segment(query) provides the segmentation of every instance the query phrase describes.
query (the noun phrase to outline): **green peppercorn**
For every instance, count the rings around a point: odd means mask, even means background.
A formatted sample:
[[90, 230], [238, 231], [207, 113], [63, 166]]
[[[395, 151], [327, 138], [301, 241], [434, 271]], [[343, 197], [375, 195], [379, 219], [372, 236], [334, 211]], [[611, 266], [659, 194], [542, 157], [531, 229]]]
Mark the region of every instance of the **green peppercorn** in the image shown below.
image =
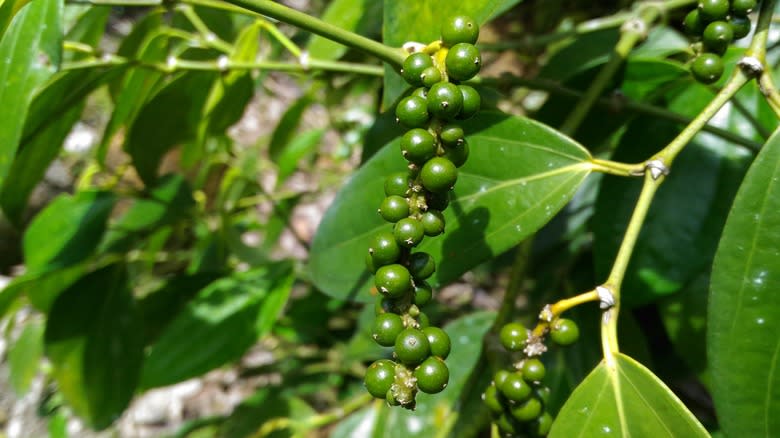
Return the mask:
[[503, 326], [500, 331], [499, 336], [502, 345], [509, 351], [519, 351], [523, 349], [528, 336], [528, 331], [522, 324], [516, 323], [508, 323]]
[[422, 224], [419, 220], [412, 217], [408, 217], [402, 219], [397, 222], [394, 228], [394, 235], [399, 245], [409, 248], [411, 248], [419, 244], [422, 240], [424, 236], [424, 229]]
[[564, 346], [570, 345], [577, 341], [579, 336], [579, 329], [576, 323], [569, 319], [559, 318], [552, 323], [550, 334], [552, 341], [559, 345]]
[[401, 73], [405, 80], [410, 84], [414, 86], [419, 86], [423, 84], [422, 74], [428, 68], [433, 67], [433, 60], [431, 56], [425, 53], [417, 52], [406, 57], [403, 63]]
[[426, 305], [430, 302], [433, 296], [433, 290], [431, 286], [425, 281], [415, 281], [414, 292], [414, 304], [419, 307]]
[[446, 158], [442, 157], [434, 157], [425, 163], [420, 172], [420, 177], [423, 187], [427, 190], [434, 193], [441, 193], [450, 190], [454, 185], [458, 177], [457, 169], [453, 163]]
[[499, 389], [504, 396], [509, 400], [515, 402], [522, 402], [530, 397], [532, 390], [531, 386], [525, 381], [520, 373], [514, 372], [516, 373], [510, 373], [499, 387]]
[[384, 313], [377, 316], [374, 322], [372, 333], [372, 338], [380, 345], [386, 347], [393, 346], [397, 337], [405, 327], [402, 319], [399, 315], [392, 313]]
[[446, 359], [450, 352], [451, 348], [451, 343], [449, 335], [442, 329], [437, 327], [427, 327], [422, 330], [429, 342], [430, 346], [431, 354], [442, 359]]
[[455, 118], [460, 112], [463, 106], [463, 96], [457, 85], [447, 82], [438, 82], [431, 87], [428, 93], [427, 104], [428, 112], [434, 116], [446, 120]]
[[389, 360], [381, 359], [371, 364], [366, 371], [364, 382], [366, 388], [371, 395], [377, 398], [384, 398], [394, 382], [395, 376], [395, 363]]
[[414, 252], [409, 258], [409, 270], [415, 281], [428, 279], [435, 271], [435, 262], [432, 256], [425, 252]]
[[376, 268], [397, 262], [401, 254], [401, 248], [398, 244], [393, 233], [388, 231], [383, 231], [376, 234], [371, 241], [368, 253], [371, 258], [373, 267]]
[[435, 236], [444, 232], [445, 226], [445, 220], [441, 211], [432, 209], [428, 209], [425, 213], [422, 214], [420, 220], [423, 225], [425, 235], [430, 236]]
[[698, 56], [691, 65], [691, 71], [695, 79], [704, 84], [710, 84], [715, 82], [723, 75], [724, 67], [722, 60], [717, 54], [705, 53]]
[[428, 124], [430, 117], [428, 111], [428, 106], [426, 100], [417, 96], [409, 96], [402, 99], [396, 108], [396, 117], [400, 123], [409, 128], [422, 127]]
[[544, 365], [539, 359], [535, 358], [529, 358], [524, 361], [521, 371], [523, 376], [529, 383], [533, 382], [537, 382], [543, 380], [546, 371]]
[[382, 218], [389, 222], [396, 222], [408, 216], [409, 214], [409, 205], [406, 198], [397, 195], [393, 195], [385, 198], [379, 207], [378, 211]]
[[406, 328], [400, 333], [396, 339], [394, 352], [397, 358], [403, 363], [407, 365], [416, 365], [420, 363], [428, 357], [430, 353], [430, 345], [428, 339], [422, 331], [414, 328]]
[[465, 43], [458, 43], [450, 48], [445, 58], [445, 65], [448, 76], [452, 79], [458, 81], [465, 81], [475, 76], [479, 71], [481, 67], [481, 56], [478, 49], [473, 44]]
[[534, 397], [532, 397], [522, 402], [517, 404], [510, 409], [510, 413], [514, 419], [520, 422], [528, 422], [536, 419], [543, 413], [543, 405], [540, 400]]
[[436, 144], [434, 136], [427, 130], [419, 128], [415, 128], [406, 132], [402, 137], [400, 143], [401, 150], [404, 158], [413, 163], [418, 164], [422, 164], [436, 155]]
[[466, 43], [475, 44], [479, 35], [479, 28], [478, 24], [473, 18], [459, 15], [449, 18], [443, 22], [441, 29], [442, 42], [447, 46], [452, 46], [458, 43]]
[[399, 264], [391, 264], [377, 269], [375, 277], [375, 284], [378, 291], [387, 296], [393, 298], [399, 298], [411, 290], [412, 286], [411, 281], [411, 277], [407, 268]]
[[426, 393], [433, 394], [440, 392], [447, 387], [449, 379], [449, 371], [447, 366], [442, 359], [435, 357], [428, 357], [414, 370], [414, 375], [417, 380], [417, 385], [420, 390]]

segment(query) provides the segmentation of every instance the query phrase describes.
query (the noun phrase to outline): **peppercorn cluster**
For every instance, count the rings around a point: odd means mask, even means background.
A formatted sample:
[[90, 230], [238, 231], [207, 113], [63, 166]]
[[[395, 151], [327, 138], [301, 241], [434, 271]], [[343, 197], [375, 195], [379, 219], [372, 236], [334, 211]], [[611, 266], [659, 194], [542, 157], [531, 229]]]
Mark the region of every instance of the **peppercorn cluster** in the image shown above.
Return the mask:
[[408, 162], [408, 170], [388, 176], [384, 184], [385, 197], [377, 209], [383, 219], [393, 224], [392, 228], [378, 232], [372, 239], [366, 258], [367, 267], [373, 274], [378, 295], [372, 337], [380, 346], [393, 347], [393, 359], [381, 359], [369, 365], [365, 377], [365, 386], [373, 396], [387, 400], [388, 404], [414, 409], [417, 390], [432, 394], [442, 391], [449, 382], [449, 369], [444, 361], [450, 352], [450, 338], [444, 330], [430, 325], [428, 318], [420, 309], [433, 298], [433, 290], [426, 280], [434, 274], [436, 267], [433, 257], [426, 252], [413, 250], [426, 238], [443, 234], [445, 227], [443, 212], [449, 204], [449, 194], [458, 177], [458, 168], [465, 163], [470, 151], [462, 127], [456, 122], [475, 116], [482, 102], [476, 89], [461, 83], [476, 76], [481, 66], [481, 56], [475, 44], [479, 34], [478, 24], [469, 17], [457, 16], [443, 22], [441, 39], [409, 55], [403, 63], [401, 75], [414, 89], [398, 103], [395, 113], [400, 124], [408, 129], [400, 140], [401, 153]]
[[[546, 349], [537, 347], [543, 344], [543, 338], [535, 338], [521, 323], [510, 323], [503, 326], [499, 334], [501, 343], [508, 352], [524, 352], [523, 357], [515, 363], [511, 370], [502, 369], [495, 373], [493, 380], [481, 397], [492, 414], [494, 422], [504, 436], [546, 436], [552, 427], [553, 418], [548, 409], [550, 390], [542, 381], [546, 373], [545, 366], [537, 356]], [[569, 345], [575, 342], [579, 336], [579, 329], [574, 321], [562, 318], [557, 318], [549, 324], [549, 334], [553, 342], [559, 345]]]
[[688, 36], [701, 41], [693, 45], [697, 55], [693, 60], [690, 66], [691, 72], [695, 79], [704, 84], [714, 83], [723, 75], [724, 67], [721, 57], [733, 41], [746, 37], [751, 31], [751, 22], [747, 15], [754, 10], [757, 4], [757, 0], [700, 0], [696, 9], [691, 10], [686, 16], [683, 23], [684, 29]]

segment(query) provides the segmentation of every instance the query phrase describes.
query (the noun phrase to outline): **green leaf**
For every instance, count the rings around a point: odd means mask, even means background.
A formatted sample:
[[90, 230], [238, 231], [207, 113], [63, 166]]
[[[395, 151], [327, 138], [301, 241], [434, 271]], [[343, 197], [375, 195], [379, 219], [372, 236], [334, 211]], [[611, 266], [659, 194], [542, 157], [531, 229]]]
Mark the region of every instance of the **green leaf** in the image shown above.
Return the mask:
[[[111, 10], [111, 6], [101, 6], [93, 5], [80, 17], [76, 23], [67, 33], [65, 39], [69, 41], [76, 41], [87, 45], [97, 49], [106, 28], [106, 26]], [[66, 61], [74, 61], [89, 57], [89, 54], [75, 51], [69, 51], [64, 53], [64, 57]]]
[[459, 431], [451, 430], [453, 423], [453, 416], [460, 414], [459, 408], [464, 402], [461, 398], [462, 393], [468, 389], [469, 377], [481, 357], [483, 337], [490, 327], [495, 317], [494, 312], [479, 312], [462, 317], [443, 327], [452, 341], [452, 352], [446, 360], [450, 373], [449, 385], [441, 393], [433, 395], [418, 393], [415, 411], [399, 409], [382, 405], [382, 409], [388, 410], [384, 427], [374, 431], [374, 436], [389, 438], [430, 437], [436, 435], [440, 436], [465, 437]]
[[617, 354], [612, 365], [602, 361], [572, 394], [557, 416], [549, 435], [550, 438], [569, 438], [603, 436], [668, 437], [676, 436], [689, 438], [698, 437], [709, 437], [706, 431], [673, 393], [650, 371], [629, 357], [622, 354]]
[[205, 287], [166, 328], [152, 347], [143, 368], [141, 387], [149, 388], [171, 384], [199, 375], [238, 358], [262, 336], [267, 333], [281, 310], [289, 295], [292, 278], [291, 266], [287, 263], [278, 263], [218, 280]]
[[34, 218], [23, 236], [23, 249], [28, 274], [39, 274], [74, 265], [90, 256], [99, 243], [115, 201], [115, 196], [111, 192], [85, 191], [72, 196], [68, 195], [59, 196]]
[[8, 180], [0, 192], [0, 204], [8, 219], [17, 224], [21, 223], [30, 194], [44, 175], [46, 170], [59, 153], [64, 140], [74, 124], [79, 120], [88, 95], [98, 88], [119, 75], [125, 70], [124, 65], [105, 69], [94, 69], [86, 71], [70, 71], [57, 74], [37, 93], [31, 105], [24, 127], [24, 132], [16, 158], [9, 171]]
[[327, 129], [315, 129], [303, 133], [293, 139], [287, 146], [277, 159], [279, 170], [277, 184], [281, 184], [285, 180], [296, 170], [300, 161], [305, 157], [317, 149]]
[[128, 283], [127, 273], [124, 264], [115, 264], [101, 269], [83, 277], [58, 297], [51, 309], [45, 331], [45, 351], [53, 366], [52, 374], [57, 382], [59, 390], [76, 413], [88, 421], [94, 428], [101, 429], [109, 426], [127, 407], [136, 389], [143, 355], [142, 332], [139, 315]]
[[13, 279], [0, 295], [0, 315], [4, 314], [13, 302], [20, 296], [25, 294], [35, 308], [42, 312], [47, 313], [52, 304], [59, 294], [81, 277], [88, 269], [85, 262], [73, 265], [69, 267], [40, 273], [27, 273]]
[[[327, 7], [321, 18], [324, 21], [345, 30], [352, 31], [364, 36], [373, 37], [372, 33], [381, 26], [381, 22], [383, 5], [381, 1], [371, 0], [333, 0]], [[347, 47], [315, 34], [310, 40], [307, 46], [307, 50], [312, 58], [326, 60], [336, 60], [342, 57], [347, 51]]]
[[275, 389], [263, 388], [242, 402], [221, 426], [216, 437], [233, 438], [256, 437], [259, 430], [270, 420], [277, 418], [289, 418], [294, 420], [290, 428], [283, 428], [263, 436], [271, 438], [284, 438], [303, 435], [306, 425], [305, 420], [315, 415], [315, 411], [302, 399], [285, 394], [280, 394]]
[[[426, 239], [418, 249], [431, 253], [438, 262], [437, 272], [431, 280], [433, 284], [445, 284], [454, 280], [476, 265], [509, 249], [548, 222], [558, 210], [566, 204], [590, 171], [590, 155], [581, 146], [551, 129], [536, 122], [495, 112], [484, 112], [479, 116], [463, 124], [471, 150], [470, 158], [460, 171], [450, 206], [445, 212], [447, 228], [443, 236]], [[379, 230], [391, 228], [375, 211], [383, 196], [383, 183], [385, 176], [404, 169], [405, 165], [396, 140], [372, 157], [341, 190], [323, 219], [312, 244], [310, 263], [313, 281], [322, 290], [333, 297], [367, 302], [371, 300], [369, 274], [365, 267], [365, 256], [372, 235]]]
[[780, 337], [780, 296], [777, 292], [780, 286], [780, 217], [777, 213], [780, 208], [780, 198], [777, 191], [780, 187], [780, 134], [776, 131], [767, 142], [751, 166], [740, 187], [723, 231], [713, 265], [707, 324], [708, 358], [712, 374], [712, 391], [720, 423], [726, 436], [772, 437], [780, 433], [780, 418], [776, 414], [780, 408]]
[[[462, 14], [471, 16], [481, 25], [510, 7], [520, 2], [520, 0], [463, 0], [456, 2], [448, 0], [430, 0], [426, 1], [412, 0], [384, 0], [384, 18], [382, 32], [384, 43], [391, 46], [399, 47], [410, 40], [427, 44], [439, 39], [442, 20], [454, 15]], [[383, 98], [383, 105], [388, 107], [397, 100], [408, 86], [393, 68], [385, 67]]]
[[150, 234], [159, 228], [189, 217], [191, 208], [195, 205], [191, 189], [185, 179], [180, 174], [169, 174], [160, 178], [155, 186], [151, 188], [146, 196], [136, 199], [123, 215], [110, 225], [105, 237], [100, 246], [100, 251], [122, 253], [131, 249], [136, 242]]
[[136, 170], [144, 183], [151, 185], [155, 182], [160, 161], [169, 150], [183, 143], [194, 139], [216, 74], [212, 72], [187, 72], [168, 84], [142, 108], [129, 131], [124, 147], [126, 151], [131, 157]]
[[[60, 26], [62, 10], [62, 0], [38, 0], [27, 5], [15, 16], [7, 32], [0, 41], [0, 80], [3, 85], [0, 89], [0, 100], [3, 106], [3, 116], [0, 120], [0, 188], [4, 185], [8, 172], [13, 161], [21, 138], [26, 115], [36, 87], [46, 81], [58, 68], [61, 58], [62, 30]], [[6, 0], [6, 4], [14, 0]]]
[[30, 0], [5, 0], [0, 3], [0, 40], [2, 38], [12, 20], [21, 8], [30, 2]]
[[43, 340], [44, 326], [38, 321], [26, 323], [20, 336], [9, 349], [8, 354], [8, 363], [11, 385], [18, 396], [24, 395], [27, 391], [32, 381], [39, 369], [39, 362], [43, 354]]
[[308, 96], [303, 96], [297, 100], [291, 105], [287, 109], [274, 130], [269, 143], [269, 153], [271, 160], [277, 163], [284, 152], [288, 145], [296, 136], [298, 127], [305, 111], [313, 102], [312, 98]]

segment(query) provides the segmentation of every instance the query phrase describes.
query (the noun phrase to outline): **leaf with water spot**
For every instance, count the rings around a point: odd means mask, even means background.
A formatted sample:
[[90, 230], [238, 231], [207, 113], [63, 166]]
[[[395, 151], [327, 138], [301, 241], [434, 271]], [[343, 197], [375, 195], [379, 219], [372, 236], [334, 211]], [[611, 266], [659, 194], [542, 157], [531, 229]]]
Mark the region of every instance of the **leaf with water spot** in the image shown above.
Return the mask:
[[559, 413], [549, 434], [549, 438], [577, 438], [603, 436], [626, 437], [684, 437], [688, 438], [709, 437], [708, 433], [682, 403], [655, 375], [642, 365], [629, 357], [618, 353], [614, 358], [614, 364], [608, 364], [603, 360], [575, 390]]
[[[546, 224], [570, 199], [591, 170], [590, 154], [573, 140], [538, 122], [497, 112], [485, 112], [463, 124], [471, 150], [468, 162], [462, 167], [448, 208], [445, 212], [446, 230], [444, 235], [425, 239], [418, 249], [432, 254], [439, 265], [430, 282], [435, 285], [450, 283], [474, 266], [506, 251]], [[385, 176], [405, 169], [397, 138], [374, 155], [341, 190], [323, 219], [312, 245], [310, 267], [315, 284], [326, 293], [337, 298], [367, 302], [371, 300], [369, 274], [365, 266], [365, 257], [371, 238], [376, 232], [392, 228], [375, 211], [384, 197], [383, 186]]]
[[780, 220], [780, 195], [780, 131], [776, 131], [767, 142], [751, 166], [740, 187], [727, 220], [715, 257], [711, 278], [707, 326], [708, 361], [711, 371], [711, 386], [720, 424], [726, 436], [771, 437], [780, 435], [780, 361]]

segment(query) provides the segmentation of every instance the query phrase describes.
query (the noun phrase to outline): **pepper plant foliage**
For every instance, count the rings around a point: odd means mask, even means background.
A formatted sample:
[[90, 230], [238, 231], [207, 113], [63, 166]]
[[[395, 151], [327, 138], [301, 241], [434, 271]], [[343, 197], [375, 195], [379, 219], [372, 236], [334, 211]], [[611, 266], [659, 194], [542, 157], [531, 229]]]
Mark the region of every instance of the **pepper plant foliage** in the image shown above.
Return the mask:
[[[95, 429], [114, 428], [125, 410], [148, 390], [178, 383], [224, 367], [237, 367], [243, 376], [274, 375], [229, 412], [184, 424], [178, 436], [278, 436], [473, 437], [487, 434], [570, 436], [695, 436], [771, 437], [780, 435], [780, 251], [780, 138], [777, 133], [780, 95], [774, 85], [780, 52], [770, 33], [776, 2], [671, 0], [606, 2], [391, 0], [338, 0], [312, 3], [306, 14], [269, 0], [100, 1], [0, 0], [0, 207], [2, 211], [0, 273], [12, 277], [0, 292], [0, 309], [10, 347], [5, 360], [13, 389], [21, 397], [37, 378], [58, 395], [40, 403], [52, 426], [76, 416]], [[447, 83], [441, 25], [453, 16], [468, 16], [480, 25], [481, 73], [463, 83], [479, 92], [482, 108], [476, 116], [457, 122], [470, 149], [443, 210], [444, 234], [423, 240], [414, 251], [430, 253], [437, 269], [426, 281], [435, 292], [430, 304], [405, 303], [403, 325], [443, 327], [449, 338], [447, 387], [438, 394], [416, 394], [415, 400], [374, 400], [363, 387], [363, 375], [376, 360], [398, 358], [373, 342], [375, 316], [385, 309], [365, 260], [375, 234], [390, 227], [376, 211], [385, 196], [385, 178], [406, 170], [395, 106], [414, 92], [399, 73], [410, 51], [429, 52]], [[230, 127], [278, 102], [280, 80], [301, 91], [260, 139], [242, 143]], [[52, 163], [69, 163], [74, 181], [67, 193], [36, 196]], [[302, 234], [293, 219], [297, 209], [334, 195], [313, 237]], [[88, 152], [64, 151], [65, 138], [80, 121], [97, 126], [97, 136]], [[258, 365], [240, 361], [258, 342], [274, 360]], [[689, 71], [694, 60], [711, 58], [722, 64], [722, 77], [700, 65]], [[579, 326], [579, 340], [568, 347], [576, 335], [555, 333], [563, 318]], [[524, 382], [510, 373], [533, 375], [534, 395], [522, 394]], [[314, 189], [290, 183], [296, 176], [311, 175]], [[417, 384], [412, 374], [397, 376], [389, 384]], [[441, 136], [438, 114], [425, 129]], [[124, 33], [113, 24], [120, 18], [132, 24]], [[282, 251], [296, 236], [299, 251]], [[312, 127], [311, 113], [328, 120]]]

